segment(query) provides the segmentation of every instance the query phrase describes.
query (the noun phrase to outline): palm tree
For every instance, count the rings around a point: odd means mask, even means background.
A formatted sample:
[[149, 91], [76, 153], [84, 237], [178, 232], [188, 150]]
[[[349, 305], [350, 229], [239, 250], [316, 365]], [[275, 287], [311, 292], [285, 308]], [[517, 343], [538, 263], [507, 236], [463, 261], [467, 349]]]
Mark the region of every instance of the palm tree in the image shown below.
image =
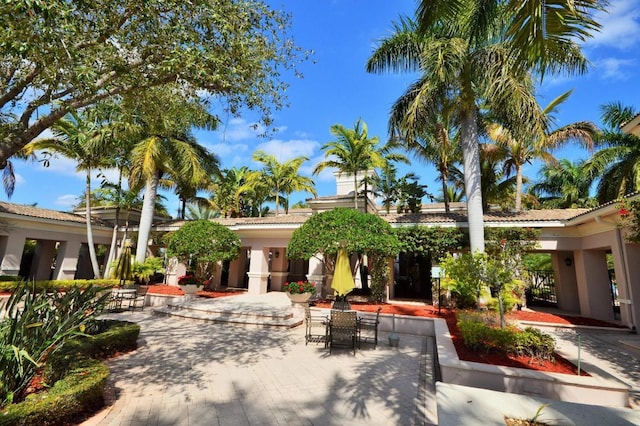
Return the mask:
[[30, 143], [27, 148], [29, 154], [41, 150], [45, 156], [45, 166], [49, 164], [49, 159], [58, 153], [77, 162], [76, 170], [85, 172], [85, 210], [87, 233], [87, 241], [94, 277], [99, 279], [101, 275], [94, 246], [91, 222], [91, 173], [105, 164], [105, 157], [108, 147], [102, 134], [100, 126], [94, 121], [87, 120], [76, 112], [72, 112], [67, 115], [67, 118], [59, 120], [52, 128], [54, 138], [39, 140]]
[[186, 218], [189, 220], [207, 220], [220, 217], [220, 211], [212, 208], [210, 206], [206, 206], [199, 203], [194, 204], [189, 202], [186, 206]]
[[580, 160], [573, 162], [567, 159], [562, 159], [558, 162], [545, 164], [540, 171], [541, 180], [533, 185], [529, 186], [529, 192], [536, 197], [543, 207], [552, 208], [566, 208], [597, 207], [597, 202], [594, 198], [590, 197], [590, 189], [594, 181], [594, 177], [589, 175], [586, 166], [586, 160]]
[[618, 102], [601, 105], [603, 123], [608, 127], [598, 136], [596, 146], [603, 147], [595, 153], [585, 166], [590, 176], [600, 176], [596, 190], [598, 202], [604, 203], [640, 189], [640, 138], [634, 135], [621, 132], [620, 126], [635, 117], [638, 113], [633, 107], [625, 106]]
[[371, 182], [374, 189], [373, 193], [375, 197], [380, 197], [383, 205], [387, 214], [389, 214], [391, 207], [398, 201], [399, 181], [396, 175], [398, 170], [391, 164], [386, 164], [381, 170], [380, 174], [375, 174], [370, 177], [365, 177]]
[[[514, 211], [521, 211], [523, 188], [522, 166], [536, 159], [541, 159], [548, 163], [556, 161], [550, 151], [559, 147], [571, 140], [579, 141], [585, 146], [591, 148], [593, 144], [593, 138], [597, 131], [596, 126], [589, 122], [583, 121], [570, 124], [551, 131], [548, 129], [549, 125], [533, 127], [533, 131], [525, 126], [517, 126], [514, 132], [497, 123], [489, 123], [487, 130], [489, 137], [497, 143], [493, 146], [487, 144], [486, 148], [502, 151], [502, 155], [505, 159], [503, 170], [507, 177], [515, 172], [516, 181]], [[545, 123], [553, 123], [553, 113], [557, 111], [557, 107], [566, 100], [573, 90], [561, 94], [541, 111], [546, 118]]]
[[186, 102], [179, 94], [179, 88], [167, 86], [153, 89], [141, 96], [126, 100], [132, 104], [124, 110], [137, 112], [131, 119], [134, 126], [138, 141], [131, 151], [131, 167], [129, 175], [129, 183], [132, 188], [144, 182], [145, 189], [136, 250], [136, 262], [144, 263], [155, 209], [157, 192], [163, 176], [168, 176], [175, 181], [188, 177], [184, 182], [191, 181], [195, 186], [208, 179], [212, 164], [218, 164], [215, 156], [199, 145], [191, 133], [191, 129], [195, 127], [213, 129], [219, 124], [217, 118], [208, 113], [197, 101]]
[[198, 191], [203, 191], [211, 187], [211, 176], [216, 176], [219, 172], [219, 160], [215, 155], [209, 152], [202, 146], [196, 144], [192, 147], [195, 152], [195, 154], [200, 160], [200, 164], [205, 172], [201, 179], [194, 180], [192, 176], [188, 176], [181, 174], [174, 174], [168, 179], [163, 180], [162, 187], [173, 187], [175, 192], [178, 197], [180, 204], [179, 218], [184, 220], [185, 216], [187, 203], [198, 203], [204, 205], [208, 204], [208, 199], [198, 196]]
[[281, 204], [285, 207], [285, 212], [288, 213], [288, 197], [292, 192], [301, 191], [305, 191], [311, 193], [315, 198], [317, 195], [313, 180], [309, 177], [303, 176], [299, 174], [299, 168], [309, 158], [302, 156], [280, 163], [274, 155], [268, 154], [263, 151], [259, 150], [253, 154], [253, 160], [263, 164], [263, 168], [258, 171], [251, 172], [247, 177], [246, 183], [243, 187], [244, 190], [268, 189], [270, 198], [275, 202], [275, 214], [278, 215], [278, 209]]
[[[380, 139], [376, 136], [369, 139], [367, 125], [362, 119], [358, 119], [353, 129], [348, 129], [339, 124], [332, 125], [330, 131], [337, 139], [327, 143], [322, 146], [325, 158], [332, 158], [321, 162], [315, 167], [313, 174], [316, 175], [328, 167], [336, 168], [341, 172], [353, 176], [354, 184], [354, 208], [358, 209], [358, 173], [367, 172], [377, 168], [384, 168], [390, 161], [407, 161], [404, 155], [391, 152], [397, 147], [397, 142], [391, 141], [379, 148], [377, 146]], [[367, 190], [365, 186], [365, 200]]]
[[517, 2], [513, 0], [506, 4], [498, 1], [480, 3], [472, 0], [422, 0], [417, 9], [417, 24], [409, 20], [402, 20], [391, 37], [382, 41], [366, 65], [369, 72], [406, 71], [419, 71], [422, 75], [403, 96], [407, 96], [409, 104], [405, 127], [418, 128], [419, 111], [430, 110], [429, 105], [451, 93], [456, 100], [455, 121], [459, 127], [464, 169], [471, 251], [484, 251], [484, 226], [482, 212], [478, 119], [479, 105], [505, 118], [507, 124], [519, 121], [542, 122], [531, 86], [531, 69], [543, 76], [548, 71], [582, 72], [586, 70], [586, 61], [574, 39], [583, 39], [599, 26], [589, 17], [589, 12], [600, 5], [589, 2], [579, 9], [566, 7], [566, 2]]

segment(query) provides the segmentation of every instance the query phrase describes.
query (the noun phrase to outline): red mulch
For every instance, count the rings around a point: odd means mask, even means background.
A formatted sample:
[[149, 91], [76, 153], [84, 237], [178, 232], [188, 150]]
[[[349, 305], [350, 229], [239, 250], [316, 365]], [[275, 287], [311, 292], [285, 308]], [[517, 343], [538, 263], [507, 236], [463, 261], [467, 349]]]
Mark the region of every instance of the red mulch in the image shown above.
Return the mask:
[[[454, 310], [442, 309], [440, 316], [438, 316], [438, 309], [431, 306], [388, 304], [375, 305], [355, 302], [351, 302], [352, 309], [368, 312], [375, 312], [379, 307], [383, 307], [381, 313], [430, 317], [441, 317], [446, 320], [452, 339], [458, 355], [461, 360], [488, 364], [575, 375], [577, 374], [577, 368], [571, 363], [559, 355], [555, 355], [555, 362], [542, 362], [532, 361], [527, 357], [517, 357], [503, 353], [491, 352], [484, 354], [471, 351], [466, 348], [460, 332], [457, 326], [456, 314]], [[517, 311], [507, 317], [512, 320], [523, 320], [553, 323], [582, 325], [620, 327], [616, 325], [589, 318], [550, 314], [541, 312], [533, 312]], [[330, 302], [317, 302], [316, 307], [330, 308]], [[581, 375], [588, 376], [589, 374], [581, 370]]]

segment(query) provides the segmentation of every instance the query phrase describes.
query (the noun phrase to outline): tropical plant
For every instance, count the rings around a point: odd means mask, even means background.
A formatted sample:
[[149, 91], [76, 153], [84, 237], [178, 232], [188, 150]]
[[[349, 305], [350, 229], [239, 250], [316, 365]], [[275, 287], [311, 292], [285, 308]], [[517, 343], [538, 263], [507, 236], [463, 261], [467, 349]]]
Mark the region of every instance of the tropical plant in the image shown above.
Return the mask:
[[39, 292], [32, 289], [30, 283], [22, 282], [17, 285], [0, 313], [0, 376], [0, 405], [20, 399], [26, 387], [34, 376], [37, 370], [43, 366], [54, 352], [60, 350], [71, 337], [81, 334], [88, 323], [104, 305], [108, 294], [99, 295], [100, 288], [89, 286], [85, 291], [76, 287], [68, 289], [64, 294], [51, 289]]
[[48, 166], [51, 157], [58, 153], [76, 162], [76, 170], [85, 172], [85, 215], [87, 234], [87, 242], [94, 278], [100, 278], [101, 276], [93, 240], [93, 234], [90, 199], [91, 191], [91, 173], [100, 167], [106, 165], [105, 158], [109, 145], [105, 143], [100, 126], [94, 121], [72, 111], [67, 117], [56, 122], [52, 129], [55, 138], [38, 140], [33, 142], [26, 147], [30, 155], [40, 150], [45, 157], [43, 165]]
[[[339, 124], [332, 125], [329, 132], [337, 138], [335, 140], [324, 144], [321, 148], [324, 152], [324, 157], [329, 159], [320, 162], [315, 168], [312, 174], [316, 175], [325, 169], [331, 167], [353, 177], [354, 187], [354, 208], [358, 209], [359, 181], [358, 183], [359, 174], [363, 172], [365, 176], [372, 170], [385, 167], [390, 161], [401, 161], [406, 162], [406, 156], [392, 152], [397, 146], [396, 142], [390, 141], [382, 147], [378, 147], [379, 138], [376, 136], [369, 139], [368, 128], [363, 119], [357, 119], [353, 129], [349, 129]], [[365, 187], [365, 200], [367, 189]], [[367, 207], [365, 202], [365, 212]]]
[[[146, 96], [126, 100], [137, 106], [138, 114], [132, 118], [136, 126], [139, 138], [131, 153], [131, 167], [129, 175], [130, 186], [135, 187], [144, 181], [145, 189], [136, 250], [136, 261], [142, 263], [146, 257], [149, 236], [153, 219], [158, 188], [162, 182], [161, 178], [166, 175], [177, 181], [185, 182], [184, 176], [195, 185], [208, 180], [210, 171], [217, 167], [217, 158], [198, 143], [190, 132], [193, 127], [213, 129], [219, 122], [196, 102], [185, 103], [180, 96], [175, 95], [180, 92], [175, 86], [151, 91]], [[169, 181], [163, 182], [168, 185], [175, 184]]]
[[421, 75], [405, 94], [409, 112], [404, 121], [404, 128], [415, 128], [421, 117], [420, 111], [431, 110], [425, 107], [453, 93], [456, 107], [453, 113], [459, 131], [463, 160], [471, 248], [473, 252], [484, 251], [484, 234], [478, 143], [478, 105], [503, 118], [506, 124], [521, 121], [542, 122], [532, 88], [531, 69], [543, 77], [548, 71], [584, 72], [587, 62], [575, 40], [584, 39], [600, 27], [591, 17], [590, 13], [601, 8], [600, 2], [584, 2], [577, 7], [571, 2], [504, 2], [494, 1], [479, 3], [475, 1], [423, 0], [418, 5], [416, 22], [406, 19], [396, 26], [394, 34], [381, 42], [367, 64], [369, 73], [419, 71]]
[[596, 199], [590, 195], [590, 191], [594, 178], [587, 169], [585, 160], [577, 160], [573, 162], [567, 159], [562, 159], [555, 163], [546, 164], [541, 167], [539, 180], [527, 189], [541, 204], [543, 208], [582, 208], [595, 207], [599, 204]]
[[397, 202], [396, 209], [398, 213], [420, 213], [422, 206], [422, 199], [426, 196], [433, 197], [426, 192], [426, 185], [422, 185], [418, 183], [419, 177], [412, 173], [408, 173], [398, 181], [397, 190]]
[[[378, 296], [383, 295], [387, 284], [383, 279], [389, 275], [382, 270], [388, 267], [388, 260], [396, 256], [399, 252], [399, 242], [391, 226], [377, 215], [367, 214], [351, 208], [337, 208], [332, 210], [314, 214], [301, 226], [295, 230], [287, 248], [287, 256], [291, 259], [302, 259], [307, 260], [315, 257], [322, 261], [327, 274], [333, 274], [338, 250], [342, 244], [348, 253], [355, 253], [367, 255], [369, 262], [369, 269], [372, 276], [371, 291]], [[374, 275], [379, 279], [373, 280]]]
[[[500, 155], [504, 160], [502, 171], [507, 177], [514, 173], [516, 177], [514, 211], [520, 211], [522, 206], [523, 180], [523, 174], [522, 169], [525, 164], [537, 159], [542, 159], [548, 164], [557, 162], [550, 152], [571, 140], [575, 140], [590, 148], [593, 146], [593, 138], [597, 132], [595, 125], [584, 121], [570, 124], [554, 130], [547, 130], [548, 126], [534, 126], [532, 130], [521, 122], [511, 130], [495, 122], [488, 125], [487, 132], [490, 138], [495, 141], [496, 145], [485, 145], [485, 150], [494, 149], [500, 151]], [[544, 108], [542, 112], [546, 118], [545, 122], [553, 122], [553, 113], [557, 111], [558, 106], [568, 99], [572, 91], [568, 91], [559, 96]]]
[[430, 258], [434, 264], [438, 263], [446, 254], [461, 250], [465, 239], [464, 234], [460, 229], [451, 228], [415, 226], [413, 227], [403, 227], [395, 230], [397, 236], [400, 243], [401, 252], [408, 253], [412, 253]]
[[221, 99], [232, 114], [238, 113], [242, 106], [257, 111], [266, 125], [271, 125], [273, 110], [284, 106], [287, 84], [280, 79], [285, 70], [296, 72], [295, 65], [305, 56], [290, 38], [290, 16], [284, 11], [272, 8], [262, 1], [224, 0], [213, 2], [166, 2], [162, 0], [133, 0], [123, 3], [96, 1], [81, 3], [58, 0], [35, 0], [26, 2], [3, 2], [0, 8], [0, 27], [5, 29], [0, 36], [1, 53], [0, 104], [4, 120], [0, 125], [0, 168], [6, 167], [6, 160], [72, 110], [93, 105], [100, 101], [140, 95], [150, 88], [176, 82], [180, 88], [180, 96], [186, 100], [195, 100], [206, 106], [210, 98]]
[[247, 175], [246, 183], [240, 188], [243, 190], [250, 190], [263, 187], [268, 191], [269, 196], [275, 203], [275, 214], [278, 215], [278, 209], [281, 204], [285, 207], [285, 212], [288, 212], [288, 198], [291, 193], [297, 191], [305, 191], [311, 193], [315, 198], [317, 195], [312, 178], [300, 175], [299, 168], [304, 162], [309, 161], [307, 157], [302, 156], [280, 163], [275, 156], [259, 150], [253, 154], [253, 160], [263, 164], [262, 170], [251, 172]]
[[225, 226], [206, 220], [198, 220], [184, 225], [169, 236], [167, 251], [168, 257], [177, 257], [180, 262], [189, 266], [193, 263], [195, 264], [195, 276], [208, 279], [214, 274], [217, 263], [223, 261], [236, 259], [240, 253], [241, 241], [237, 236]]
[[186, 204], [186, 219], [191, 220], [206, 220], [220, 217], [220, 211], [213, 208], [207, 205], [195, 204]]
[[596, 145], [598, 149], [584, 166], [588, 176], [595, 176], [599, 177], [596, 191], [598, 202], [602, 204], [617, 199], [640, 189], [640, 138], [632, 134], [622, 133], [620, 126], [630, 120], [639, 113], [634, 107], [624, 106], [618, 102], [605, 104], [601, 106], [603, 123], [607, 126], [597, 138]]

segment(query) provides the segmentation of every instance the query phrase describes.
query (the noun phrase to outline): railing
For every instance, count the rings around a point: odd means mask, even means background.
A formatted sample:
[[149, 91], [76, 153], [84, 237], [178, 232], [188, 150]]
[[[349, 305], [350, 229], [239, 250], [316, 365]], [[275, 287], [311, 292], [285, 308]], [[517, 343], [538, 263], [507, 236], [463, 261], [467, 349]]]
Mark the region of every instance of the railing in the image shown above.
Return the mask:
[[539, 270], [527, 270], [528, 287], [526, 291], [527, 306], [544, 305], [556, 305], [557, 301], [555, 289], [555, 277], [553, 271]]

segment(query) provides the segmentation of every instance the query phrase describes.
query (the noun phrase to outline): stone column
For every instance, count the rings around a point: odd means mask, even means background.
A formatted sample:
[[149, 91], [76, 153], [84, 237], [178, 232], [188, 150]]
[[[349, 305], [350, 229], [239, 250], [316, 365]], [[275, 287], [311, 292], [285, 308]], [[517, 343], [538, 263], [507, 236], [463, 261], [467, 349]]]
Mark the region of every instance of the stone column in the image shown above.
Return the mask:
[[236, 259], [230, 262], [229, 268], [228, 283], [228, 287], [235, 288], [240, 288], [244, 287], [245, 263], [246, 262], [247, 248], [243, 247], [240, 251], [239, 257]]
[[8, 236], [4, 237], [0, 240], [0, 251], [2, 255], [2, 260], [0, 266], [0, 275], [17, 276], [20, 270], [20, 265], [26, 239], [25, 233], [18, 229], [12, 230]]
[[54, 280], [69, 280], [74, 279], [77, 267], [79, 254], [81, 245], [79, 240], [76, 239], [60, 242], [56, 259], [56, 268], [54, 272]]
[[51, 270], [52, 264], [55, 254], [55, 249], [56, 241], [48, 240], [38, 240], [36, 245], [33, 264], [32, 265], [31, 273], [35, 280], [49, 280], [51, 276]]
[[603, 250], [581, 250], [575, 252], [575, 263], [581, 315], [606, 321], [610, 321], [614, 320], [609, 276], [606, 259], [606, 252]]
[[327, 288], [323, 285], [324, 275], [324, 266], [322, 262], [322, 255], [318, 254], [310, 259], [308, 269], [307, 280], [315, 284], [317, 291], [319, 297], [324, 299], [327, 295]]
[[282, 291], [283, 285], [286, 282], [288, 274], [287, 270], [289, 262], [286, 256], [286, 248], [282, 247], [272, 247], [271, 250], [272, 255], [271, 262], [271, 291]]
[[267, 289], [269, 273], [268, 268], [268, 254], [269, 250], [263, 247], [251, 247], [250, 266], [248, 275], [249, 277], [248, 294], [267, 294]]
[[580, 309], [579, 296], [576, 277], [575, 260], [572, 252], [556, 252], [552, 254], [552, 264], [554, 272], [555, 284], [555, 292], [557, 300], [557, 307], [563, 311], [579, 313]]

